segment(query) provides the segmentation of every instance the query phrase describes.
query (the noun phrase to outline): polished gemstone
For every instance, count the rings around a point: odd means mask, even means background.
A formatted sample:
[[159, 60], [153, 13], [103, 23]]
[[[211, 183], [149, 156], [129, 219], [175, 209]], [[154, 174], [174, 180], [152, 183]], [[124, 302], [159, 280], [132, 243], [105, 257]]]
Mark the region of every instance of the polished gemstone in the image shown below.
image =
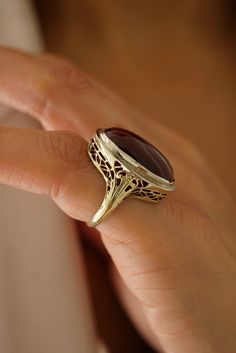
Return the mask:
[[173, 170], [170, 164], [163, 154], [153, 145], [145, 139], [134, 133], [128, 130], [121, 128], [116, 127], [112, 127], [104, 130], [105, 133], [111, 141], [115, 143], [120, 149], [131, 157], [147, 169], [153, 173], [166, 180], [170, 182], [174, 181], [174, 177]]

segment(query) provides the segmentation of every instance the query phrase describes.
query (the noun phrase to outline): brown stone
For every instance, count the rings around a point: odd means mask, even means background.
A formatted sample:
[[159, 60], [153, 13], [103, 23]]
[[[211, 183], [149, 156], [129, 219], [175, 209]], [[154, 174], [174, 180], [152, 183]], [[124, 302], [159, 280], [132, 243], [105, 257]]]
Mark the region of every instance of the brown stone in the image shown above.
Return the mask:
[[112, 128], [105, 129], [105, 133], [111, 141], [113, 141], [120, 149], [131, 157], [147, 169], [153, 173], [166, 180], [170, 182], [174, 181], [174, 177], [173, 170], [169, 162], [165, 157], [155, 146], [150, 143], [145, 139], [134, 133], [128, 130], [122, 128], [114, 127], [110, 127]]

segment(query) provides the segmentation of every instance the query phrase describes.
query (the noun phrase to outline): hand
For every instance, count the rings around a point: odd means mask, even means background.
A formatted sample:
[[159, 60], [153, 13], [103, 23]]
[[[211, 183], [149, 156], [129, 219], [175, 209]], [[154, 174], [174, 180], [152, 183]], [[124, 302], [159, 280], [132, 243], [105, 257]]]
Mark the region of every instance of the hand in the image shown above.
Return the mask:
[[39, 119], [46, 130], [64, 130], [60, 131], [45, 131], [0, 127], [0, 182], [32, 192], [49, 195], [69, 216], [87, 222], [99, 207], [104, 195], [104, 181], [87, 155], [87, 142], [98, 127], [120, 126], [129, 129], [141, 135], [157, 146], [170, 160], [175, 172], [177, 190], [158, 205], [151, 204], [135, 199], [127, 199], [115, 210], [109, 218], [97, 226], [103, 242], [113, 261], [122, 279], [118, 278], [116, 282], [121, 298], [127, 303], [126, 297], [134, 296], [135, 300], [127, 309], [140, 328], [156, 348], [164, 352], [179, 353], [209, 353], [213, 352], [232, 353], [236, 351], [236, 304], [235, 300], [236, 286], [236, 271], [235, 204], [205, 159], [193, 145], [174, 132], [147, 118], [129, 107], [112, 93], [102, 87], [65, 60], [48, 56], [34, 56], [7, 49], [0, 49], [0, 101]]

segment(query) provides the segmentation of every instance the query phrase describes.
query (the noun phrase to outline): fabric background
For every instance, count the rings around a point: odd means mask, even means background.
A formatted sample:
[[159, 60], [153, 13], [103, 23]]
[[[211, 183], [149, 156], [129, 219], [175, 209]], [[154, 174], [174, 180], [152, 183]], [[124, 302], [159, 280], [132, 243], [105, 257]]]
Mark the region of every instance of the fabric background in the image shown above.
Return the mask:
[[[48, 197], [31, 194], [20, 190], [0, 185], [0, 351], [6, 353], [92, 353], [97, 352], [94, 326], [91, 311], [81, 250], [73, 221], [62, 212]], [[0, 45], [8, 46], [34, 52], [39, 52], [43, 50], [43, 44], [35, 15], [30, 3], [26, 0], [0, 0]], [[21, 127], [40, 128], [40, 124], [28, 116], [19, 113], [7, 107], [0, 106], [0, 125], [8, 125]]]

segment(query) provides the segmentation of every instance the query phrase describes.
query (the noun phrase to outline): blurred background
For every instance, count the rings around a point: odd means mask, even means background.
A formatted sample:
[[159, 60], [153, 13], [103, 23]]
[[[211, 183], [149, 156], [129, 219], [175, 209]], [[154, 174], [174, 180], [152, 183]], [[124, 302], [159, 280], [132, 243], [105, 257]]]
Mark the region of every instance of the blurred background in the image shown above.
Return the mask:
[[[236, 89], [235, 73], [236, 5], [235, 0], [170, 0], [166, 1], [152, 0], [34, 0], [47, 50], [64, 56], [71, 59], [87, 72], [115, 91], [128, 102], [147, 114], [150, 119], [155, 119], [183, 134], [199, 147], [229, 190], [236, 196], [236, 137]], [[84, 239], [84, 246], [86, 250], [88, 268], [99, 329], [111, 349], [111, 353], [130, 352], [152, 352], [138, 335], [118, 302], [111, 286], [104, 276], [104, 272], [109, 277], [107, 260], [97, 254], [94, 248]]]

